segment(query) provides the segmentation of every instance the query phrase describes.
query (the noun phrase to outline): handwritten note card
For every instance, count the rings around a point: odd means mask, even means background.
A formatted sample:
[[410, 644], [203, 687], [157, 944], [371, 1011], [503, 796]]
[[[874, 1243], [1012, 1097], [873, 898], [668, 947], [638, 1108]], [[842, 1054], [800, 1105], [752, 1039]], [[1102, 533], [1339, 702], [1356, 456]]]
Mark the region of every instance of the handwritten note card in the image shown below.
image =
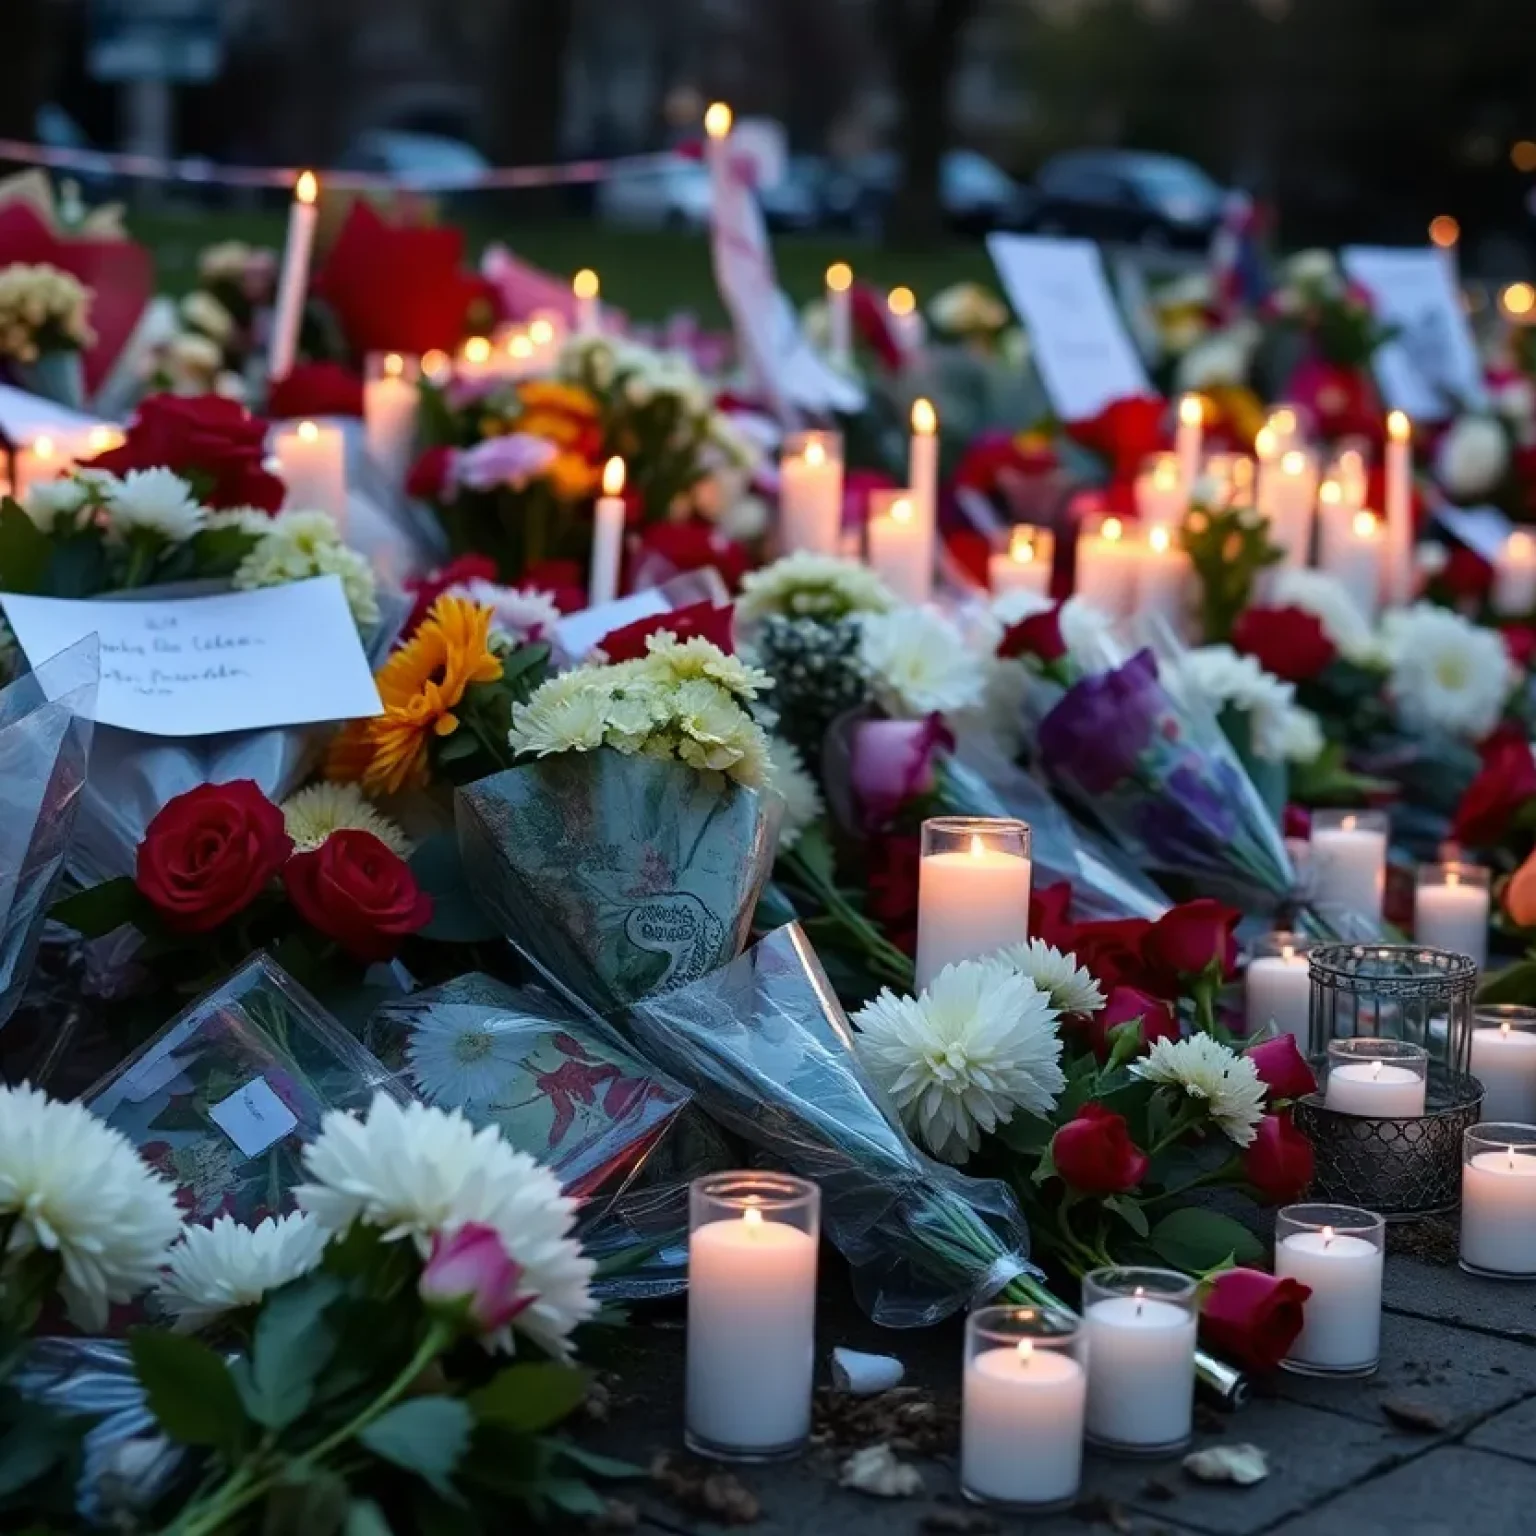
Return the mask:
[[101, 676], [94, 719], [99, 723], [158, 736], [179, 737], [368, 717], [381, 713], [380, 700], [338, 577], [328, 576], [274, 588], [199, 597], [136, 601], [69, 600], [0, 593], [0, 605], [24, 652], [35, 666], [93, 632], [100, 638]]
[[1340, 254], [1345, 273], [1370, 293], [1380, 321], [1397, 327], [1398, 334], [1376, 352], [1375, 373], [1388, 404], [1422, 421], [1442, 421], [1454, 414], [1459, 404], [1476, 405], [1482, 401], [1484, 388], [1476, 344], [1464, 313], [1452, 258], [1434, 247], [1406, 248], [1347, 247]]
[[1116, 306], [1097, 247], [1089, 241], [992, 233], [987, 246], [1010, 302], [1026, 326], [1041, 379], [1059, 415], [1068, 422], [1091, 418], [1118, 398], [1152, 393], [1145, 369]]
[[262, 1077], [257, 1077], [234, 1093], [210, 1107], [209, 1116], [248, 1158], [257, 1156], [297, 1127], [298, 1119]]

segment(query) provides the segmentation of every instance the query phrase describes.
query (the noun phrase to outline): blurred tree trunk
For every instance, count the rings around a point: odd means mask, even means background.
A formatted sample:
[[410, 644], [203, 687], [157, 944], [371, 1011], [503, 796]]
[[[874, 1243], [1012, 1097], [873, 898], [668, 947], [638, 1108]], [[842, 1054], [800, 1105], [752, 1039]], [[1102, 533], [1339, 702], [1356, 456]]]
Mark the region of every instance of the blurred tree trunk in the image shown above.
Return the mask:
[[0, 92], [0, 136], [31, 141], [35, 137], [37, 109], [46, 101], [53, 84], [54, 62], [52, 55], [54, 6], [51, 0], [0, 0], [0, 58], [5, 60], [5, 86]]
[[[566, 95], [566, 67], [572, 38], [575, 9], [574, 0], [503, 0], [492, 23], [486, 57], [486, 149], [494, 164], [515, 166], [553, 163], [560, 158]], [[517, 205], [518, 213], [541, 213], [560, 206], [560, 189], [519, 191]]]
[[952, 127], [951, 94], [965, 30], [979, 8], [979, 0], [881, 0], [875, 15], [890, 55], [892, 82], [900, 114], [897, 145], [902, 165], [902, 179], [892, 213], [892, 232], [904, 240], [920, 244], [937, 238], [944, 227], [939, 182], [940, 162], [950, 142]]

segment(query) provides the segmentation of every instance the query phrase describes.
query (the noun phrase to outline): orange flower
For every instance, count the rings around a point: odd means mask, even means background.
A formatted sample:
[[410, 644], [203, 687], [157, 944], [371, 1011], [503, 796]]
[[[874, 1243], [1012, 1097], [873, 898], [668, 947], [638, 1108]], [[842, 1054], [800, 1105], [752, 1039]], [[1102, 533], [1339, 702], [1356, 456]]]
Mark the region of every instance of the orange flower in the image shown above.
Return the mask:
[[1512, 922], [1521, 927], [1536, 927], [1536, 852], [1533, 852], [1508, 880], [1503, 891], [1503, 903], [1505, 911]]
[[570, 416], [596, 421], [598, 417], [598, 405], [591, 394], [579, 386], [552, 380], [533, 379], [521, 381], [517, 386], [517, 396], [525, 411], [548, 410]]
[[599, 467], [577, 452], [560, 452], [544, 471], [544, 475], [556, 495], [564, 500], [581, 500], [593, 494], [598, 488], [600, 477]]
[[455, 712], [470, 684], [496, 681], [503, 673], [502, 663], [488, 650], [492, 610], [461, 598], [443, 596], [436, 601], [414, 637], [394, 653], [375, 675], [384, 713], [346, 726], [333, 744], [327, 760], [328, 777], [358, 781], [369, 791], [389, 793], [426, 784], [429, 773], [428, 748], [431, 738], [451, 735], [460, 724]]
[[546, 380], [528, 380], [517, 385], [517, 396], [522, 409], [512, 428], [552, 441], [562, 448], [595, 461], [602, 447], [602, 430], [597, 402], [588, 392], [577, 386]]

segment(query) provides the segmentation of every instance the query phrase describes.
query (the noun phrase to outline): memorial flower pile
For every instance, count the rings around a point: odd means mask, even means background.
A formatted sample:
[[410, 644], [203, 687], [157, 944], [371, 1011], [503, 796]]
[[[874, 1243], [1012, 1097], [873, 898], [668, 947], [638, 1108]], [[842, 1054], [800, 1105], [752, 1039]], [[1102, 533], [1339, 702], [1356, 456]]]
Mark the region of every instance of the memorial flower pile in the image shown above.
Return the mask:
[[29, 366], [51, 353], [79, 351], [90, 346], [95, 339], [89, 323], [91, 293], [74, 277], [51, 266], [14, 264], [0, 268], [0, 359]]

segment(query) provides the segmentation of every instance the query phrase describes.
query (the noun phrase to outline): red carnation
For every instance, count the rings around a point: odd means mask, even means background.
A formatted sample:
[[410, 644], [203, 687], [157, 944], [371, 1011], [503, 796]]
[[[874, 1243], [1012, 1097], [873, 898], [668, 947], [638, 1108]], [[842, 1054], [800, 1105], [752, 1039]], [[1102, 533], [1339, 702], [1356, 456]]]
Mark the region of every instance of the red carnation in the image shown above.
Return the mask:
[[529, 564], [522, 573], [521, 586], [549, 592], [557, 608], [564, 614], [578, 612], [586, 607], [588, 600], [584, 574], [578, 561], [565, 559], [550, 559]]
[[1272, 1113], [1265, 1116], [1255, 1131], [1255, 1137], [1244, 1155], [1244, 1174], [1247, 1181], [1264, 1199], [1274, 1204], [1286, 1204], [1299, 1199], [1311, 1184], [1314, 1171], [1314, 1151], [1308, 1138], [1294, 1126], [1288, 1114]]
[[1027, 616], [1007, 629], [998, 648], [999, 657], [1007, 659], [1034, 658], [1047, 665], [1057, 661], [1067, 654], [1067, 647], [1062, 636], [1060, 618], [1060, 604]]
[[1124, 1117], [1092, 1101], [1081, 1108], [1076, 1117], [1056, 1132], [1051, 1144], [1052, 1159], [1058, 1174], [1074, 1189], [1087, 1194], [1102, 1195], [1122, 1193], [1136, 1187], [1146, 1175], [1150, 1159], [1132, 1141]]
[[402, 639], [409, 638], [421, 624], [437, 599], [450, 589], [477, 580], [491, 582], [497, 581], [497, 568], [494, 560], [484, 555], [471, 553], [456, 557], [447, 564], [419, 577], [406, 578], [404, 588], [413, 598], [413, 607], [402, 633]]
[[424, 450], [411, 466], [404, 484], [408, 496], [417, 500], [429, 502], [440, 502], [451, 499], [454, 489], [454, 465], [458, 450], [445, 446], [434, 446]]
[[331, 833], [317, 849], [291, 857], [283, 870], [284, 884], [292, 904], [307, 923], [335, 941], [354, 959], [365, 964], [392, 959], [404, 938], [422, 929], [432, 918], [432, 898], [421, 891], [408, 865], [376, 836], [363, 830], [347, 829]]
[[1264, 1373], [1277, 1368], [1299, 1336], [1304, 1324], [1304, 1303], [1311, 1297], [1311, 1288], [1297, 1281], [1246, 1268], [1233, 1268], [1214, 1275], [1202, 1308], [1201, 1330], [1209, 1347], [1235, 1364]]
[[659, 585], [674, 575], [711, 568], [717, 571], [730, 591], [735, 591], [752, 562], [746, 549], [707, 523], [694, 521], [668, 522], [650, 524], [639, 536], [640, 549], [635, 562], [635, 573], [638, 580], [643, 570], [647, 585]]
[[1168, 402], [1157, 396], [1127, 396], [1113, 401], [1092, 419], [1068, 424], [1068, 434], [1079, 443], [1110, 461], [1116, 480], [1135, 476], [1146, 458], [1167, 446], [1166, 419]]
[[1280, 608], [1249, 607], [1240, 614], [1233, 627], [1232, 644], [1237, 651], [1254, 657], [1264, 669], [1282, 680], [1299, 683], [1315, 678], [1330, 665], [1338, 653], [1317, 615], [1298, 607], [1288, 606]]
[[903, 354], [890, 322], [889, 312], [884, 296], [867, 283], [855, 282], [850, 293], [850, 312], [853, 328], [860, 342], [874, 352], [884, 367], [892, 371], [898, 371], [903, 363]]
[[647, 654], [647, 640], [652, 634], [668, 631], [681, 641], [697, 638], [705, 639], [728, 654], [733, 654], [733, 605], [716, 606], [707, 600], [681, 609], [640, 619], [609, 632], [597, 643], [611, 663], [615, 663], [642, 658]]
[[1452, 597], [1480, 603], [1491, 591], [1494, 578], [1494, 567], [1484, 558], [1465, 546], [1457, 544], [1450, 547], [1445, 565], [1438, 579]]

